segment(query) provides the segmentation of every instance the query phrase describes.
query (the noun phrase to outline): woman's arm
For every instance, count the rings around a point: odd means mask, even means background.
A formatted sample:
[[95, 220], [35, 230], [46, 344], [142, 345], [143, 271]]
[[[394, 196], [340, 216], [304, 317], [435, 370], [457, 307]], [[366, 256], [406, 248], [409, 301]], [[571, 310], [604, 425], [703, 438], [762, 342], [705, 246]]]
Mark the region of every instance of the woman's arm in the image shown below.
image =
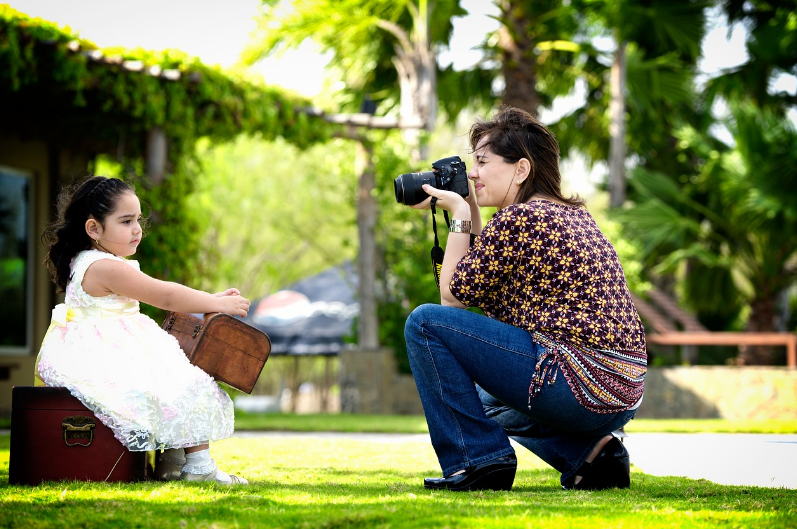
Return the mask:
[[[422, 189], [431, 196], [419, 204], [411, 206], [416, 209], [430, 209], [431, 198], [437, 197], [436, 207], [447, 210], [451, 215], [451, 220], [472, 221], [471, 233], [473, 233], [473, 218], [478, 218], [478, 232], [481, 233], [481, 221], [478, 206], [475, 200], [475, 194], [472, 188], [467, 199], [454, 192], [441, 190], [425, 184]], [[449, 233], [447, 240], [440, 276], [441, 305], [462, 308], [468, 308], [454, 297], [450, 290], [450, 284], [458, 263], [466, 253], [469, 247], [470, 233]], [[472, 217], [475, 210], [476, 216]]]
[[82, 285], [84, 291], [93, 296], [101, 296], [115, 294], [133, 299], [169, 311], [192, 313], [220, 312], [235, 315], [246, 316], [249, 308], [249, 300], [239, 295], [237, 289], [230, 289], [216, 295], [193, 289], [177, 283], [157, 280], [125, 263], [109, 259], [102, 259], [90, 265], [85, 274]]

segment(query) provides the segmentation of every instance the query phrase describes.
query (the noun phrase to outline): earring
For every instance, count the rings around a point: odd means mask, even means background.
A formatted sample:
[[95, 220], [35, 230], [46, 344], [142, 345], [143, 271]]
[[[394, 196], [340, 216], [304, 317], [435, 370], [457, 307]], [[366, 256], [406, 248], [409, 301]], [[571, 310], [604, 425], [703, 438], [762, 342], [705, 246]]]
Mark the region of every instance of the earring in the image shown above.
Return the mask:
[[521, 185], [522, 182], [520, 181], [516, 181], [516, 185]]

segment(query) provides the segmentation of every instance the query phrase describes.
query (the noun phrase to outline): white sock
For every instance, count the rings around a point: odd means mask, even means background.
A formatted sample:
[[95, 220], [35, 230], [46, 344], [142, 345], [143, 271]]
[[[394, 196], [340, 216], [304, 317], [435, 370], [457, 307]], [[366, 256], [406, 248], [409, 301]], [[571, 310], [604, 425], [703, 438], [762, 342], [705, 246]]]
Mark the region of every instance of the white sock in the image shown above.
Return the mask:
[[182, 471], [190, 474], [198, 474], [200, 475], [207, 474], [215, 469], [215, 462], [211, 459], [209, 449], [205, 449], [188, 453], [185, 454], [185, 462], [182, 468]]
[[182, 468], [182, 472], [201, 475], [207, 474], [215, 470], [216, 472], [216, 478], [219, 482], [230, 483], [232, 480], [229, 475], [217, 468], [215, 461], [211, 458], [209, 449], [205, 449], [185, 454], [185, 463]]

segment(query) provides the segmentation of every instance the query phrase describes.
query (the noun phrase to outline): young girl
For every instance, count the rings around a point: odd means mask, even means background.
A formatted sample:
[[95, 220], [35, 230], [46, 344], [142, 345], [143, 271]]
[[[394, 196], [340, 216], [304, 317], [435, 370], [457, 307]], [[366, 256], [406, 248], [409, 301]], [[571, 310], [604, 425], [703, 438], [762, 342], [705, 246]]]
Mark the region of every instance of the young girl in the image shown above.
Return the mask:
[[42, 344], [37, 365], [37, 378], [48, 386], [65, 387], [113, 431], [116, 438], [131, 451], [167, 450], [159, 457], [156, 478], [192, 481], [213, 481], [223, 484], [246, 484], [247, 480], [218, 470], [209, 452], [209, 442], [229, 437], [234, 429], [233, 405], [228, 395], [202, 370], [190, 364], [175, 338], [164, 331], [155, 321], [139, 312], [139, 301], [167, 310], [188, 313], [221, 312], [245, 317], [250, 303], [234, 289], [213, 295], [178, 284], [155, 279], [141, 272], [137, 261], [126, 259], [134, 254], [143, 236], [140, 203], [132, 188], [117, 178], [89, 177], [73, 189], [64, 191], [59, 198], [59, 220], [45, 231], [42, 238], [49, 248], [46, 264], [59, 291], [65, 291], [65, 303], [54, 308], [52, 322]]

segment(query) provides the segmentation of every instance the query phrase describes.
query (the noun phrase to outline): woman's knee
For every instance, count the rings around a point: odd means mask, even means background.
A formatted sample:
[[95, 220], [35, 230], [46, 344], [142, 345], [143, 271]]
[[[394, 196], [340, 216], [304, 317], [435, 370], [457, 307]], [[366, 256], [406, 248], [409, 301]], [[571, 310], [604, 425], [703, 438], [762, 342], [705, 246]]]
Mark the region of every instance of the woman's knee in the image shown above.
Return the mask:
[[408, 345], [418, 340], [422, 335], [422, 329], [424, 324], [437, 319], [439, 310], [444, 307], [434, 304], [424, 304], [415, 308], [408, 317], [404, 328], [405, 339]]
[[431, 304], [424, 304], [415, 308], [409, 315], [405, 324], [405, 334], [411, 329], [419, 328], [424, 322], [428, 321], [437, 310], [438, 309], [443, 308], [439, 305]]

